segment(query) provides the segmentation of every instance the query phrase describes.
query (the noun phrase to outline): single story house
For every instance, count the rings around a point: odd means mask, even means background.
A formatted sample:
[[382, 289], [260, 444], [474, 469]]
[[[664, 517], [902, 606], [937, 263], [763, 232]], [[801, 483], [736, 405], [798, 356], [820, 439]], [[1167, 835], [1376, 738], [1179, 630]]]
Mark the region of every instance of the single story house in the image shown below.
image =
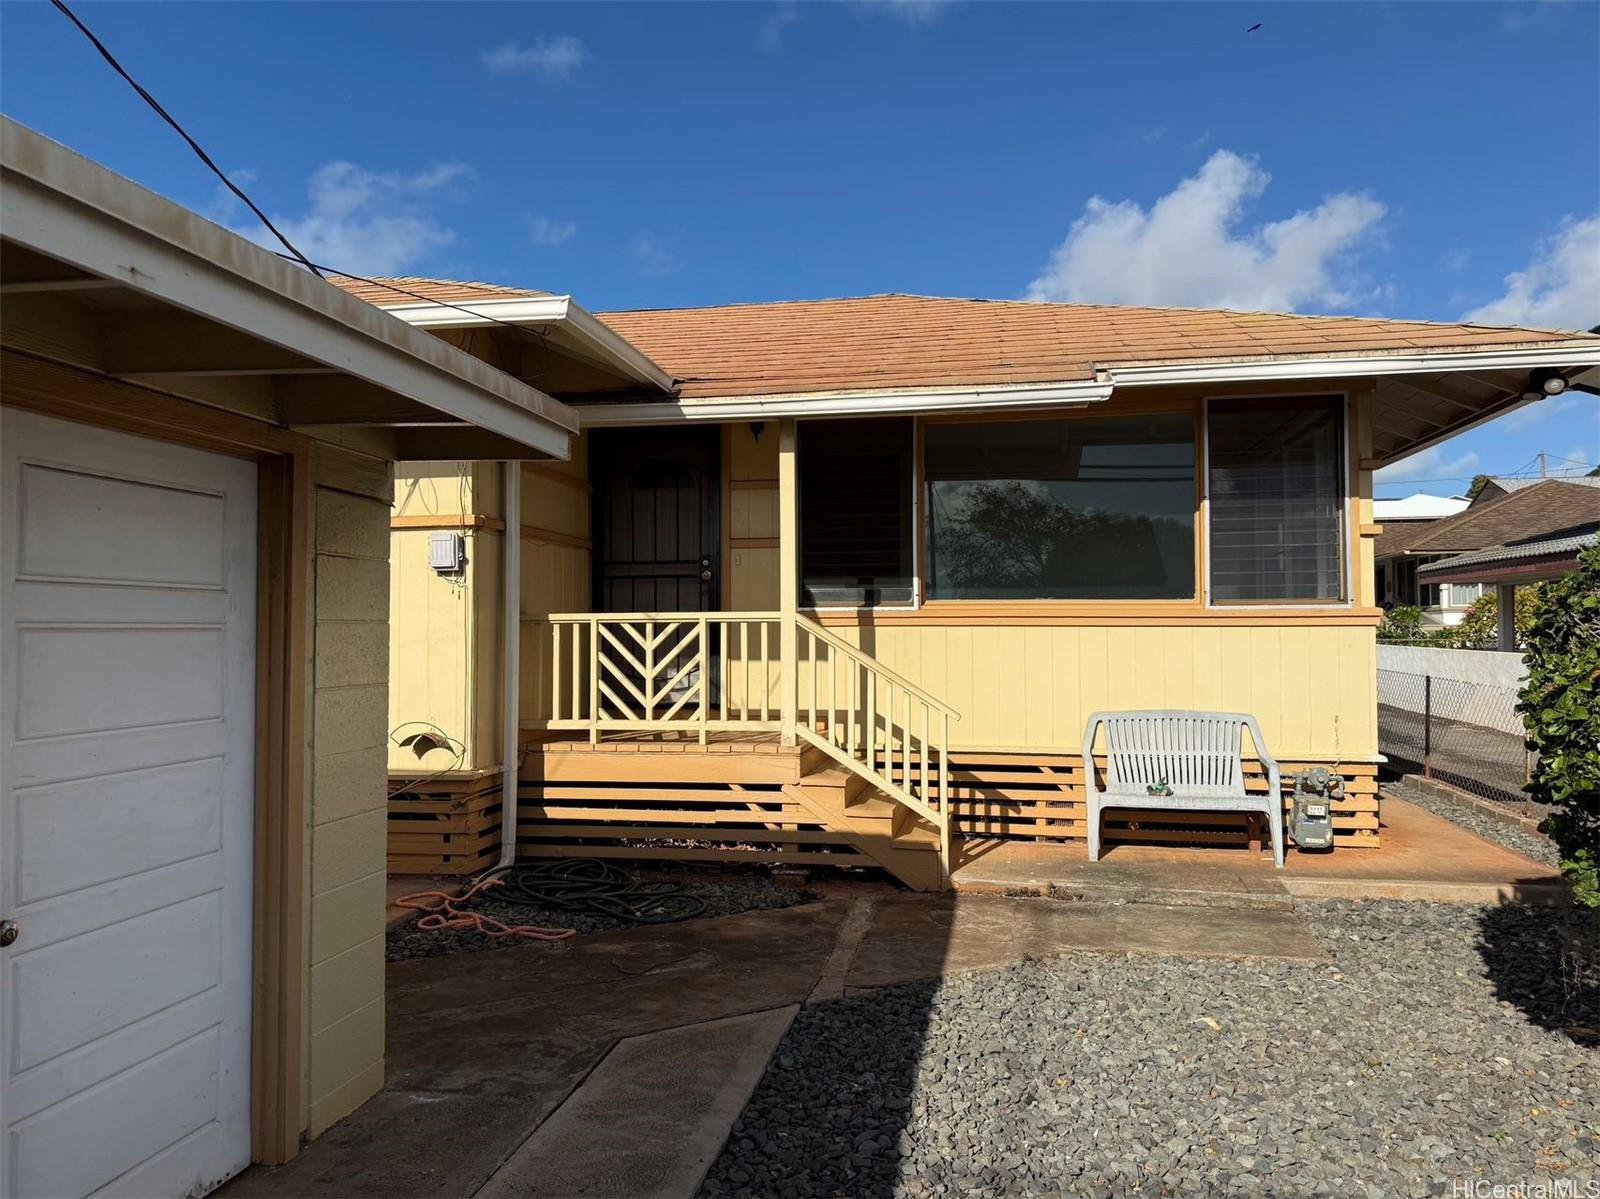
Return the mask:
[[[569, 463], [523, 467], [521, 508], [504, 505], [493, 476], [445, 461], [406, 469], [396, 478], [391, 726], [432, 731], [392, 750], [391, 865], [481, 870], [515, 839], [518, 854], [879, 864], [912, 886], [942, 886], [960, 847], [999, 837], [1061, 842], [1086, 839], [1082, 738], [1088, 716], [1104, 709], [1205, 709], [1252, 713], [1285, 769], [1326, 764], [1347, 781], [1334, 818], [1340, 847], [1377, 847], [1375, 629], [1373, 471], [1524, 403], [1533, 376], [1577, 383], [1600, 376], [1600, 337], [1580, 333], [1372, 319], [888, 296], [598, 314], [598, 322], [636, 351], [632, 374], [538, 381], [578, 411], [582, 430]], [[352, 292], [517, 374], [528, 338], [571, 300], [512, 286], [410, 278], [338, 281]], [[1246, 818], [1112, 814], [1106, 837], [1192, 843], [1243, 841]], [[423, 531], [464, 543], [465, 568], [441, 572], [408, 542]], [[514, 586], [496, 569], [515, 545]], [[521, 635], [508, 641], [501, 628], [514, 610]]]
[[1416, 580], [1416, 561], [1404, 557], [1404, 551], [1413, 539], [1422, 535], [1434, 522], [1465, 510], [1471, 502], [1464, 497], [1438, 497], [1419, 492], [1399, 500], [1374, 499], [1374, 519], [1384, 530], [1373, 542], [1376, 599], [1384, 609], [1406, 606], [1420, 607], [1424, 625], [1449, 626], [1459, 623], [1481, 589], [1468, 585], [1422, 588]]
[[1457, 625], [1467, 609], [1494, 581], [1453, 571], [1441, 571], [1433, 568], [1460, 555], [1546, 537], [1560, 537], [1600, 519], [1600, 488], [1589, 485], [1600, 481], [1580, 478], [1505, 480], [1482, 488], [1469, 506], [1456, 515], [1433, 521], [1387, 523], [1374, 548], [1380, 579], [1396, 590], [1395, 601], [1419, 604], [1430, 624]]
[[1600, 503], [1594, 504], [1587, 520], [1560, 530], [1521, 537], [1477, 551], [1440, 559], [1421, 568], [1419, 575], [1428, 582], [1463, 582], [1496, 587], [1497, 647], [1508, 652], [1518, 648], [1515, 621], [1515, 591], [1518, 586], [1557, 579], [1577, 568], [1579, 553], [1600, 542]]
[[0, 118], [0, 886], [0, 1194], [21, 1199], [102, 1194], [200, 1196], [252, 1161], [278, 1163], [380, 1088], [384, 1065], [384, 839], [387, 772], [390, 509], [395, 461], [416, 458], [562, 459], [579, 424], [565, 404], [17, 124]]

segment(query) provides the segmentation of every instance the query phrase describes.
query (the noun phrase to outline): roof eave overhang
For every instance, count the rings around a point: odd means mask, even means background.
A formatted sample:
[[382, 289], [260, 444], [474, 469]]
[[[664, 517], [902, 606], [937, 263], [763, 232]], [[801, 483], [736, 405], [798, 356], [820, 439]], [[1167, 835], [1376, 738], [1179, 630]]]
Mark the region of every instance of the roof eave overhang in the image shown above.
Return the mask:
[[671, 392], [675, 379], [629, 341], [566, 295], [552, 295], [442, 304], [423, 302], [383, 305], [385, 311], [421, 329], [476, 328], [504, 324], [532, 327], [563, 326], [581, 352], [611, 368], [621, 377], [660, 392]]
[[1579, 549], [1570, 549], [1549, 554], [1510, 558], [1455, 565], [1448, 559], [1418, 567], [1418, 577], [1432, 583], [1456, 582], [1509, 583], [1529, 583], [1559, 578], [1576, 567]]
[[566, 458], [579, 421], [568, 407], [466, 353], [410, 327], [251, 243], [9, 119], [0, 118], [0, 233], [4, 239], [94, 277], [236, 331], [546, 456]]
[[840, 418], [932, 414], [957, 411], [995, 411], [1081, 407], [1109, 400], [1113, 388], [1104, 382], [1079, 380], [1068, 382], [927, 389], [898, 389], [717, 397], [658, 402], [575, 405], [584, 428], [804, 418]]

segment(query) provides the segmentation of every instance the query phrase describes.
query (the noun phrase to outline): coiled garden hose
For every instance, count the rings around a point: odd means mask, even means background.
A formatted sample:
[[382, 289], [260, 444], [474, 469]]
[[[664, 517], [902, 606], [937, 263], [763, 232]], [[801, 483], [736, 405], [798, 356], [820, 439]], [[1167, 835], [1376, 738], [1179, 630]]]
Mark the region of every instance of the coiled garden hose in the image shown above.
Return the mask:
[[669, 924], [703, 914], [706, 901], [671, 882], [643, 882], [620, 868], [602, 860], [568, 858], [519, 863], [485, 873], [484, 879], [494, 878], [501, 884], [492, 891], [495, 900], [549, 911], [614, 917], [640, 924]]

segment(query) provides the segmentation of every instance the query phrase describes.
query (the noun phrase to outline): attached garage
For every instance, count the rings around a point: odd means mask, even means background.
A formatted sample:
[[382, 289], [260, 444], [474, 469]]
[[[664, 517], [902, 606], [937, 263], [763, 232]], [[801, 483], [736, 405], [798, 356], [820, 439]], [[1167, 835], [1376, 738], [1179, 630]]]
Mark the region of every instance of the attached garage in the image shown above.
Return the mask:
[[414, 457], [509, 460], [566, 457], [575, 418], [549, 397], [10, 121], [0, 127], [0, 959], [0, 1195], [202, 1195], [251, 1162], [280, 1162], [379, 1088], [383, 1072], [383, 933], [390, 513], [393, 462]]

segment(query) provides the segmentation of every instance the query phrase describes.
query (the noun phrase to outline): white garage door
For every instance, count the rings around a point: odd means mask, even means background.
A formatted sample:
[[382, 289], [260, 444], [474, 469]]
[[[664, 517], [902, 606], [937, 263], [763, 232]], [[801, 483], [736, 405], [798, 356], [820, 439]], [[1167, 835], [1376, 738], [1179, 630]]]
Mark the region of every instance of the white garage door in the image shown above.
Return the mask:
[[0, 954], [0, 1194], [20, 1199], [93, 1195], [193, 1196], [210, 1189], [248, 1163], [256, 477], [252, 463], [5, 409], [0, 412], [0, 598], [3, 608], [0, 720], [0, 912], [17, 936]]

